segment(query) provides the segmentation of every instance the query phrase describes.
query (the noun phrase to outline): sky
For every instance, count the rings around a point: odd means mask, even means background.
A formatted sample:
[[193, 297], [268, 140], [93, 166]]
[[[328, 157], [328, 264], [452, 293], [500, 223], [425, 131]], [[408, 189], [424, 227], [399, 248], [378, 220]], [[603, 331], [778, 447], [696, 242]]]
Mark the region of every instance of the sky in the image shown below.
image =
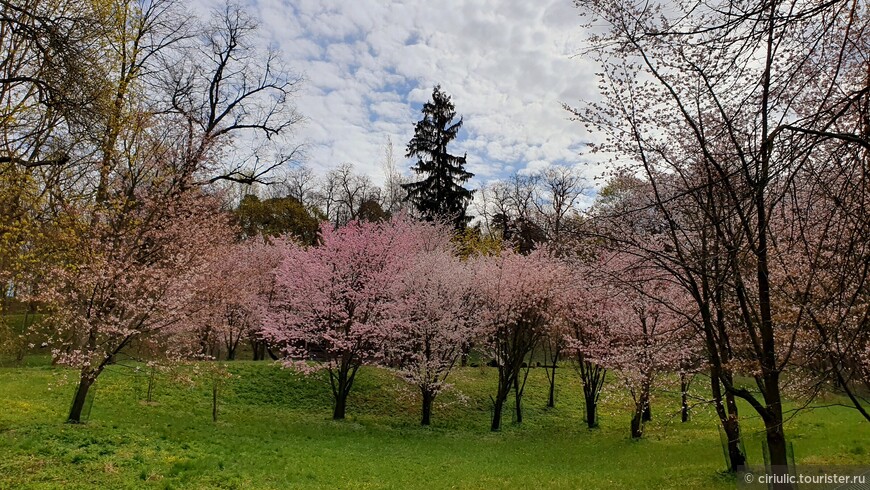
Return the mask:
[[[403, 157], [423, 103], [429, 99], [436, 83], [452, 97], [457, 113], [463, 117], [464, 127], [450, 149], [453, 154], [467, 153], [467, 169], [475, 174], [471, 187], [518, 172], [536, 172], [554, 163], [575, 166], [591, 179], [602, 170], [584, 161], [585, 144], [590, 138], [580, 123], [572, 122], [562, 105], [596, 97], [595, 67], [575, 54], [582, 50], [582, 19], [571, 0], [245, 0], [251, 5], [247, 12], [259, 21], [267, 40], [279, 48], [289, 65], [305, 76], [305, 83], [295, 102], [306, 120], [295, 136], [306, 145], [306, 164], [321, 173], [347, 162], [377, 182], [383, 181], [384, 146], [388, 138], [392, 140], [400, 169], [408, 170], [414, 161]], [[223, 6], [223, 0], [198, 0], [200, 7]]]

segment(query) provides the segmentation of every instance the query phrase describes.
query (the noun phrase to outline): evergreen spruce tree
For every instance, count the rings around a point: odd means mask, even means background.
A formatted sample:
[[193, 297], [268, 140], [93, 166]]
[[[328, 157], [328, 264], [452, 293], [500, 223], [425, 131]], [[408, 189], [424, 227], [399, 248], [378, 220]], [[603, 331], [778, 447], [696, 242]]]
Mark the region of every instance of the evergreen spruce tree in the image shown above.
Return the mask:
[[449, 154], [447, 150], [448, 143], [455, 139], [463, 122], [461, 116], [458, 122], [453, 122], [455, 115], [455, 109], [449, 95], [441, 91], [440, 85], [434, 88], [431, 100], [422, 107], [423, 119], [416, 123], [414, 136], [408, 144], [406, 157], [417, 157], [418, 161], [412, 169], [418, 174], [425, 176], [421, 181], [402, 184], [402, 188], [407, 192], [407, 200], [411, 202], [424, 219], [431, 220], [441, 219], [451, 221], [457, 230], [463, 230], [470, 218], [465, 213], [473, 192], [461, 186], [474, 175], [465, 170], [466, 154], [461, 157]]

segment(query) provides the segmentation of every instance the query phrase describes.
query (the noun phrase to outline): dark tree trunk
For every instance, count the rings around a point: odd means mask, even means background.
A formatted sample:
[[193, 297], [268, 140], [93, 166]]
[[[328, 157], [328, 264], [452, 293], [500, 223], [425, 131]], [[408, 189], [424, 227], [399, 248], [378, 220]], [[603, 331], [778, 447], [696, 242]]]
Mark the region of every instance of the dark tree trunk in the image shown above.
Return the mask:
[[637, 399], [634, 414], [631, 421], [631, 438], [636, 439], [641, 438], [643, 434], [647, 411], [649, 410], [649, 386], [643, 385]]
[[553, 356], [553, 362], [552, 366], [548, 367], [545, 366], [545, 369], [549, 375], [549, 388], [548, 397], [547, 408], [555, 408], [555, 392], [556, 376], [556, 372], [558, 357], [558, 353]]
[[680, 375], [681, 404], [681, 422], [685, 423], [688, 422], [689, 418], [688, 391], [691, 380], [691, 377], [681, 372]]
[[689, 421], [689, 408], [686, 391], [681, 393], [681, 422], [685, 423]]
[[87, 398], [88, 392], [92, 385], [96, 375], [88, 371], [83, 371], [80, 377], [80, 382], [77, 388], [68, 418], [68, 423], [81, 423], [81, 417]]
[[337, 371], [329, 370], [329, 376], [334, 398], [334, 403], [333, 420], [341, 420], [345, 418], [347, 405], [347, 399], [351, 389], [359, 365], [354, 364], [351, 359], [344, 359], [341, 362]]
[[[737, 472], [741, 466], [746, 465], [746, 457], [742, 449], [740, 428], [739, 421], [739, 415], [734, 395], [730, 392], [726, 391], [723, 397], [718, 371], [715, 368], [711, 374], [711, 386], [716, 410], [723, 428], [727, 441], [727, 450], [729, 461], [729, 470], [733, 472]], [[730, 374], [724, 374], [730, 381]]]
[[634, 414], [631, 420], [631, 435], [632, 439], [637, 439], [642, 438], [643, 432], [642, 409], [637, 409]]
[[333, 414], [333, 420], [343, 420], [346, 415], [346, 410], [347, 394], [337, 394], [335, 401], [334, 409]]
[[516, 423], [521, 424], [523, 419], [522, 408], [522, 390], [521, 390], [518, 377], [514, 377], [514, 382], [515, 404]]
[[549, 365], [545, 363], [544, 367], [549, 381], [549, 390], [548, 395], [547, 408], [555, 408], [555, 394], [556, 374], [556, 370], [561, 351], [561, 347], [557, 347], [552, 349], [552, 354], [549, 360], [552, 363]]
[[606, 378], [606, 370], [596, 364], [586, 361], [582, 356], [578, 356], [577, 363], [580, 373], [583, 387], [583, 391], [586, 413], [586, 420], [588, 428], [594, 428], [598, 426], [597, 417], [597, 402], [602, 388]]
[[[787, 473], [789, 464], [786, 440], [783, 428], [783, 417], [781, 401], [781, 397], [779, 389], [779, 374], [774, 372], [765, 377], [765, 386], [767, 389], [764, 396], [768, 409], [768, 417], [765, 418], [766, 439], [769, 453], [770, 463], [775, 473]], [[784, 486], [781, 488], [791, 488], [791, 486]]]
[[264, 342], [255, 342], [253, 346], [253, 353], [254, 359], [252, 360], [258, 361], [265, 360], [266, 352], [266, 346]]
[[586, 420], [588, 428], [593, 428], [597, 427], [597, 403], [594, 396], [592, 397], [585, 395], [585, 402]]
[[651, 407], [649, 401], [647, 401], [647, 402], [643, 409], [642, 417], [642, 421], [644, 422], [648, 422], [652, 420], [651, 411]]
[[727, 438], [727, 449], [730, 462], [730, 471], [737, 472], [740, 466], [746, 465], [746, 458], [740, 445], [740, 428], [737, 418], [731, 419], [730, 418], [723, 423], [723, 429]]
[[431, 422], [431, 417], [432, 407], [435, 396], [431, 391], [426, 389], [422, 389], [422, 409], [421, 426], [429, 426]]
[[556, 366], [553, 366], [553, 376], [550, 380], [550, 396], [547, 397], [547, 408], [556, 408]]
[[506, 396], [498, 393], [493, 403], [493, 410], [491, 426], [491, 431], [494, 432], [500, 431], [501, 427], [502, 412], [504, 403]]
[[502, 414], [503, 408], [512, 386], [512, 381], [509, 374], [504, 372], [506, 368], [503, 366], [499, 366], [499, 384], [496, 396], [493, 402], [493, 411], [491, 427], [491, 431], [495, 432], [501, 430]]

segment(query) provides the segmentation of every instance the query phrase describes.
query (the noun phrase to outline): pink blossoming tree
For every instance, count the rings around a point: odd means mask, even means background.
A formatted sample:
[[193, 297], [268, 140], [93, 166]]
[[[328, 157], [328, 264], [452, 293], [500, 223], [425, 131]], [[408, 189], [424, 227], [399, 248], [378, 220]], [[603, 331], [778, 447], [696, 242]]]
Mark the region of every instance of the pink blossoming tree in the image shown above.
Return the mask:
[[471, 340], [476, 326], [474, 311], [473, 287], [469, 266], [455, 255], [451, 247], [442, 246], [435, 250], [420, 252], [406, 258], [408, 262], [393, 284], [390, 292], [392, 299], [388, 309], [388, 324], [392, 338], [389, 349], [401, 377], [418, 388], [422, 397], [421, 425], [429, 425], [431, 421], [432, 405], [436, 396], [447, 387], [446, 380], [452, 369]]
[[560, 263], [540, 250], [525, 256], [507, 250], [499, 256], [478, 258], [475, 264], [476, 293], [480, 303], [479, 310], [480, 326], [483, 332], [485, 352], [493, 357], [498, 369], [498, 388], [493, 402], [492, 431], [500, 431], [503, 406], [511, 390], [515, 391], [515, 407], [518, 424], [522, 422], [521, 401], [533, 350], [544, 337], [555, 316], [556, 300], [569, 280], [568, 270]]
[[321, 229], [321, 244], [305, 247], [288, 240], [281, 243], [283, 257], [275, 273], [275, 292], [263, 334], [269, 341], [283, 349], [286, 363], [307, 372], [322, 369], [327, 370], [334, 401], [333, 419], [345, 418], [348, 396], [359, 368], [366, 363], [380, 363], [384, 358], [384, 351], [393, 334], [388, 328], [387, 315], [394, 283], [408, 263], [408, 258], [418, 251], [425, 250], [438, 240], [438, 233], [434, 227], [402, 219], [381, 223], [352, 222], [338, 230], [325, 223]]
[[135, 203], [123, 198], [116, 205], [131, 207], [125, 213], [99, 212], [85, 218], [89, 224], [78, 236], [77, 249], [80, 255], [75, 262], [51, 270], [38, 299], [52, 306], [50, 321], [51, 332], [47, 340], [57, 363], [78, 368], [80, 378], [68, 418], [70, 422], [79, 423], [90, 388], [104, 369], [120, 353], [134, 342], [148, 343], [162, 352], [178, 351], [175, 340], [190, 325], [189, 320], [200, 312], [194, 299], [200, 291], [199, 286], [208, 282], [201, 279], [216, 245], [228, 242], [231, 237], [225, 217], [220, 214], [214, 200], [191, 190], [169, 202], [141, 195]]

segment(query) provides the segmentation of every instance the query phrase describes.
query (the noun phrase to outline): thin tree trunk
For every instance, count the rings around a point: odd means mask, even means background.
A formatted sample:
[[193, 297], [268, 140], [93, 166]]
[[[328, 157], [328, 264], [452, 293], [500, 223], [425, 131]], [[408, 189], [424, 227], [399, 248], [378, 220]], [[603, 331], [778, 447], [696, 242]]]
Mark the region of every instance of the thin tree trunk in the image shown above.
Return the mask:
[[343, 420], [346, 415], [347, 401], [358, 366], [353, 366], [349, 360], [343, 360], [337, 373], [330, 371], [330, 381], [334, 397], [334, 401], [333, 420]]
[[549, 393], [547, 405], [548, 408], [555, 408], [555, 393], [554, 395], [555, 388], [556, 368], [555, 363], [552, 367], [552, 375], [550, 380]]
[[581, 356], [577, 360], [583, 386], [583, 391], [586, 413], [586, 420], [588, 428], [594, 428], [598, 426], [597, 417], [597, 403], [600, 391], [605, 381], [606, 375], [606, 371], [593, 363], [586, 361]]
[[[723, 396], [718, 370], [714, 369], [711, 374], [711, 387], [716, 410], [723, 428], [727, 441], [727, 450], [729, 461], [729, 470], [732, 472], [737, 472], [741, 466], [746, 465], [746, 457], [741, 446], [741, 437], [739, 421], [739, 414], [734, 395], [730, 392], [726, 391]], [[730, 379], [730, 375], [722, 373], [726, 376]]]
[[500, 431], [501, 427], [502, 412], [504, 403], [505, 396], [498, 394], [493, 402], [493, 410], [491, 426], [491, 431], [494, 432]]
[[553, 349], [550, 361], [551, 365], [545, 364], [545, 373], [547, 374], [549, 385], [547, 408], [555, 408], [555, 393], [556, 371], [557, 366], [561, 351], [560, 346]]
[[431, 417], [432, 407], [435, 396], [430, 390], [426, 389], [422, 389], [422, 411], [421, 426], [429, 426], [431, 422]]
[[681, 422], [685, 423], [689, 421], [689, 412], [688, 397], [689, 381], [688, 377], [683, 373], [680, 374], [681, 404]]
[[642, 416], [643, 408], [637, 407], [631, 420], [631, 427], [630, 427], [632, 439], [638, 439], [642, 437], [643, 433], [643, 425]]
[[499, 366], [499, 384], [496, 396], [493, 402], [493, 411], [491, 427], [491, 431], [495, 432], [501, 430], [502, 415], [503, 407], [512, 386], [512, 380], [509, 374], [505, 372], [505, 366]]
[[591, 397], [587, 395], [584, 395], [585, 400], [586, 420], [588, 428], [593, 428], [597, 427], [597, 404], [594, 396]]
[[69, 413], [67, 423], [81, 423], [81, 416], [87, 399], [87, 395], [94, 381], [94, 377], [92, 373], [88, 371], [83, 371], [80, 377], [80, 382], [77, 388], [71, 408]]
[[643, 434], [646, 414], [649, 407], [649, 392], [648, 388], [644, 386], [641, 389], [638, 400], [636, 403], [635, 411], [631, 421], [631, 438], [636, 439], [641, 438]]

